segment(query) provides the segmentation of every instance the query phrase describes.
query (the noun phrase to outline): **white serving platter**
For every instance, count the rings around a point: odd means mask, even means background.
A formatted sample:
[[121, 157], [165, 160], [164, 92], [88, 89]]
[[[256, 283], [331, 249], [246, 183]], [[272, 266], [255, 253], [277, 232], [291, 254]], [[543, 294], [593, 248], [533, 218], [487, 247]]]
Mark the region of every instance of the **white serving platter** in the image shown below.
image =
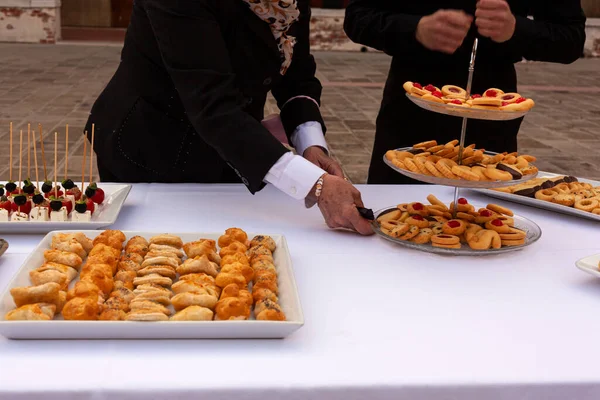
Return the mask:
[[68, 221], [62, 222], [48, 221], [0, 222], [0, 233], [46, 233], [56, 230], [87, 230], [103, 228], [114, 224], [133, 185], [125, 184], [101, 183], [98, 185], [105, 191], [105, 199], [102, 205], [96, 205], [96, 210], [92, 216], [90, 222], [80, 222]]
[[600, 261], [600, 254], [595, 255], [591, 256], [578, 260], [576, 263], [577, 268], [585, 272], [600, 278], [600, 269], [599, 265]]
[[[68, 321], [57, 319], [50, 321], [4, 321], [4, 314], [16, 308], [9, 290], [14, 287], [30, 286], [29, 272], [44, 264], [43, 252], [50, 247], [53, 232], [49, 232], [29, 256], [13, 278], [5, 291], [0, 297], [0, 334], [10, 339], [235, 339], [284, 338], [303, 326], [304, 320], [299, 295], [294, 276], [292, 263], [286, 239], [283, 235], [270, 235], [276, 243], [277, 247], [273, 255], [278, 274], [279, 296], [279, 303], [288, 321], [260, 321], [256, 320], [236, 321], [174, 321], [152, 322], [114, 321]], [[204, 238], [217, 240], [222, 233], [170, 233], [181, 237], [184, 243]], [[137, 235], [149, 238], [160, 233], [124, 231], [128, 239]], [[90, 239], [97, 236], [103, 231], [83, 231]], [[249, 237], [257, 235], [248, 233]]]
[[[600, 222], [600, 215], [595, 214], [570, 207], [528, 197], [514, 194], [491, 190], [487, 190], [475, 189], [476, 191], [491, 197], [516, 203], [564, 214]], [[537, 178], [552, 178], [565, 175], [539, 171]], [[576, 178], [583, 183], [589, 183], [595, 187], [600, 186], [600, 182], [592, 180], [580, 178]]]

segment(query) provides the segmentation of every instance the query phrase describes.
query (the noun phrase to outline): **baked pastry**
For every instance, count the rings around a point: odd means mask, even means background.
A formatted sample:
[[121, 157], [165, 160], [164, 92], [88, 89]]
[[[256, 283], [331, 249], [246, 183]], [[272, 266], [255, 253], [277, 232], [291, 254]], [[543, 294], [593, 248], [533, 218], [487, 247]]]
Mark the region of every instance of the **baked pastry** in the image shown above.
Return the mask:
[[210, 309], [214, 309], [216, 304], [217, 304], [218, 298], [208, 293], [208, 291], [204, 291], [204, 293], [196, 292], [184, 292], [176, 295], [171, 298], [171, 302], [176, 311], [180, 311], [187, 307], [194, 305], [205, 307]]
[[44, 257], [47, 262], [53, 262], [71, 267], [77, 270], [81, 267], [83, 261], [81, 257], [74, 253], [58, 250], [46, 250], [44, 253]]
[[276, 244], [274, 240], [269, 236], [265, 235], [256, 235], [250, 242], [250, 248], [258, 246], [263, 246], [270, 250], [272, 252], [274, 252], [276, 248]]
[[91, 297], [75, 297], [67, 302], [62, 310], [62, 314], [65, 320], [97, 320], [100, 309], [100, 304]]
[[193, 305], [186, 308], [178, 312], [169, 319], [172, 321], [211, 321], [214, 315], [213, 311], [205, 307], [197, 306]]
[[112, 247], [120, 253], [122, 251], [123, 245], [126, 239], [125, 235], [121, 231], [115, 230], [105, 230], [98, 235], [93, 241], [94, 248], [99, 244], [103, 244], [107, 246]]
[[215, 320], [242, 320], [250, 318], [250, 307], [242, 299], [235, 297], [228, 297], [217, 301], [215, 309], [216, 315]]
[[49, 282], [38, 286], [16, 287], [9, 290], [16, 306], [19, 307], [29, 304], [42, 303], [58, 304], [60, 299], [59, 294], [61, 287], [60, 285], [54, 282]]
[[219, 270], [219, 266], [215, 263], [210, 261], [206, 255], [198, 256], [193, 258], [189, 258], [182, 263], [181, 265], [177, 266], [177, 272], [181, 275], [185, 275], [193, 273], [204, 273], [214, 277], [218, 276]]
[[216, 249], [216, 243], [212, 240], [202, 239], [194, 242], [186, 243], [183, 247], [184, 251], [189, 258], [194, 258], [198, 256], [206, 255], [209, 260], [218, 264], [221, 262], [221, 257], [217, 254]]
[[28, 304], [8, 312], [5, 316], [5, 320], [11, 321], [22, 320], [38, 320], [42, 321], [53, 320], [56, 309], [56, 305], [47, 303], [37, 303], [35, 304]]

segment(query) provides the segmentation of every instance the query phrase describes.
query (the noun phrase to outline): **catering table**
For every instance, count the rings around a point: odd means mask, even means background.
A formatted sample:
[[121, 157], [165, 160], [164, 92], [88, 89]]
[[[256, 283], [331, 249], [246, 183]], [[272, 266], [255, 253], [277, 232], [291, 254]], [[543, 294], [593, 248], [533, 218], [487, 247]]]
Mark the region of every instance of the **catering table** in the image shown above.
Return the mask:
[[[317, 209], [305, 210], [303, 205], [269, 187], [254, 197], [238, 185], [135, 185], [114, 228], [128, 230], [219, 232], [234, 225], [249, 231], [285, 234], [289, 242], [306, 322], [304, 327], [284, 340], [129, 341], [14, 341], [0, 338], [0, 399], [262, 399], [267, 398], [344, 400], [355, 399], [445, 399], [476, 400], [565, 399], [600, 399], [600, 281], [574, 268], [576, 259], [600, 252], [600, 227], [597, 223], [507, 203], [515, 212], [535, 220], [543, 230], [542, 239], [528, 249], [495, 257], [453, 257], [432, 255], [399, 247], [376, 236], [366, 237], [327, 229]], [[451, 200], [452, 189], [432, 186], [361, 186], [366, 206], [377, 209], [403, 202], [423, 200], [431, 192], [443, 200]], [[11, 247], [0, 260], [0, 290], [5, 288], [14, 272], [43, 235], [4, 235]], [[495, 201], [474, 193], [466, 193], [472, 203], [486, 204]]]

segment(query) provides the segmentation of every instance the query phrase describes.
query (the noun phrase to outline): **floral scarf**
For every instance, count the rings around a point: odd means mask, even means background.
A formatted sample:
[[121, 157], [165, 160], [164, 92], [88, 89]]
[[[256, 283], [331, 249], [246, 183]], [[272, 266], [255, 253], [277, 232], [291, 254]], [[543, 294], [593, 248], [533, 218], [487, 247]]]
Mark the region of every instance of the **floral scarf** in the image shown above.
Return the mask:
[[243, 0], [258, 17], [269, 24], [278, 46], [281, 56], [282, 65], [280, 71], [281, 75], [284, 75], [291, 64], [293, 53], [293, 48], [296, 42], [296, 37], [288, 36], [287, 32], [293, 23], [298, 20], [300, 13], [297, 6], [296, 0]]

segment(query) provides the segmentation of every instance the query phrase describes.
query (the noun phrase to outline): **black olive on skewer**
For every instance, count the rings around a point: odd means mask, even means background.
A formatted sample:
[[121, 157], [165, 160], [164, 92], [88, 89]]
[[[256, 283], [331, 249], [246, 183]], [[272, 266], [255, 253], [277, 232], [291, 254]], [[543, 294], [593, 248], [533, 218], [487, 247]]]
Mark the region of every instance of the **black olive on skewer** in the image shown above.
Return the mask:
[[74, 188], [75, 186], [74, 182], [70, 179], [67, 179], [62, 182], [63, 189], [70, 190]]
[[45, 181], [42, 186], [42, 188], [41, 188], [43, 193], [49, 193], [52, 189], [52, 182], [50, 181]]
[[6, 192], [13, 192], [15, 191], [17, 187], [15, 183], [11, 181], [5, 185]]
[[32, 182], [28, 179], [27, 178], [24, 182], [24, 185], [22, 189], [24, 193], [29, 194], [33, 194], [35, 191], [35, 187]]
[[81, 200], [76, 202], [75, 209], [78, 213], [85, 213], [87, 210], [87, 206], [85, 201], [81, 201]]
[[50, 206], [53, 211], [58, 211], [62, 208], [63, 204], [62, 203], [60, 200], [53, 200], [50, 202]]
[[42, 204], [45, 200], [44, 196], [42, 194], [38, 193], [32, 197], [32, 199], [33, 203], [37, 205]]
[[22, 206], [26, 204], [27, 202], [27, 196], [23, 194], [18, 194], [20, 195], [16, 195], [13, 199], [16, 205], [18, 206]]

